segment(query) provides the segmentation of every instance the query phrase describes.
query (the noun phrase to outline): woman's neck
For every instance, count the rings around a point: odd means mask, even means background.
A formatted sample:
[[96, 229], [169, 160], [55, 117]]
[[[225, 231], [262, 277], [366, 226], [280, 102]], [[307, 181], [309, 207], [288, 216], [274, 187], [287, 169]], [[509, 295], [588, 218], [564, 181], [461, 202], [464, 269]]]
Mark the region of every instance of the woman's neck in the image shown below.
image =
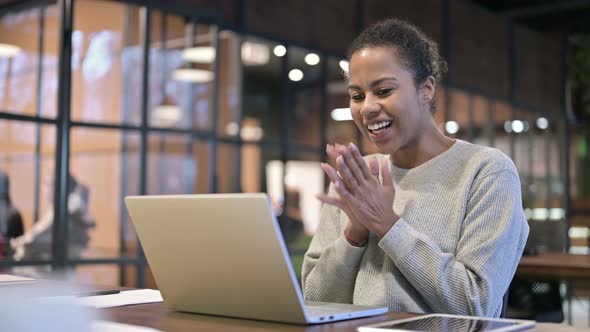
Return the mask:
[[434, 119], [425, 129], [424, 134], [419, 136], [416, 140], [410, 142], [392, 154], [391, 159], [396, 167], [404, 169], [410, 169], [418, 166], [446, 151], [454, 144], [454, 140], [444, 135], [439, 131], [434, 122]]

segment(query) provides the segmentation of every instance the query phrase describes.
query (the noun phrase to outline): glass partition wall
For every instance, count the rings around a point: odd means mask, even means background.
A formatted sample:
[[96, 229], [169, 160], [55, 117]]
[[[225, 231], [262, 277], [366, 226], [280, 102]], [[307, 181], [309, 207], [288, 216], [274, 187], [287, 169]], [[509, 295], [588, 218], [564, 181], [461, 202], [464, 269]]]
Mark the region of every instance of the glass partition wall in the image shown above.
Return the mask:
[[[38, 276], [65, 267], [76, 280], [105, 284], [155, 287], [122, 199], [128, 195], [227, 192], [267, 192], [298, 273], [303, 255], [318, 224], [320, 203], [313, 196], [329, 184], [318, 164], [325, 159], [325, 144], [355, 142], [366, 153], [374, 153], [373, 145], [360, 135], [349, 114], [346, 78], [349, 63], [333, 54], [227, 30], [213, 18], [197, 16], [185, 17], [155, 9], [116, 2], [89, 0], [66, 0], [73, 6], [51, 5], [0, 11], [0, 44], [12, 45], [11, 51], [0, 55], [0, 172], [8, 178], [11, 203], [21, 212], [25, 237], [5, 235], [5, 255], [0, 261], [1, 268]], [[437, 89], [435, 122], [448, 136], [498, 148], [515, 160], [522, 181], [524, 209], [539, 235], [533, 236], [530, 245], [560, 250], [564, 237], [545, 239], [543, 234], [565, 233], [563, 205], [564, 192], [563, 139], [565, 125], [561, 118], [529, 108], [518, 108], [504, 100], [475, 93], [461, 87], [447, 86]], [[59, 243], [52, 244], [54, 230], [66, 230]], [[59, 45], [62, 35], [71, 42], [70, 53]], [[71, 35], [60, 23], [72, 23]], [[70, 64], [66, 72], [59, 63]]]

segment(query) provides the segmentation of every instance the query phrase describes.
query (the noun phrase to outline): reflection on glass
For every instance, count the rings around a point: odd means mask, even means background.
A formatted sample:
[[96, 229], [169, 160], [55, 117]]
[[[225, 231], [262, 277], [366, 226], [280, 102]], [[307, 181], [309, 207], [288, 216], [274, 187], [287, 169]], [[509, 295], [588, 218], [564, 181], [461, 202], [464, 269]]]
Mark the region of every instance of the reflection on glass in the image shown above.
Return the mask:
[[[31, 259], [29, 247], [30, 242], [23, 235], [24, 231], [29, 233], [37, 219], [45, 217], [53, 212], [52, 194], [43, 183], [42, 179], [53, 177], [55, 145], [55, 127], [48, 125], [40, 125], [18, 121], [0, 120], [0, 191], [2, 200], [0, 202], [0, 238], [4, 244], [4, 259]], [[51, 252], [45, 252], [42, 258], [50, 258]], [[21, 217], [19, 222], [17, 214]], [[36, 188], [38, 182], [40, 187]]]
[[495, 101], [493, 106], [494, 112], [495, 135], [494, 138], [494, 147], [505, 153], [507, 156], [511, 157], [510, 140], [510, 133], [512, 133], [511, 124], [512, 114], [511, 106], [504, 102], [499, 101]]
[[[57, 17], [56, 5], [46, 7], [44, 12], [40, 11], [42, 7], [37, 7], [13, 13], [6, 14], [0, 17], [0, 111], [31, 115], [39, 114], [51, 117], [55, 117], [55, 99], [57, 87], [57, 57], [56, 46], [58, 42], [56, 34], [49, 34], [43, 35], [45, 48], [39, 51], [39, 40], [42, 36], [42, 30], [40, 25], [41, 15], [45, 17], [45, 30], [57, 31], [56, 22]], [[43, 52], [41, 73], [42, 79], [41, 94], [43, 101], [40, 105], [41, 109], [37, 109], [38, 98], [40, 93], [37, 84], [39, 80], [39, 52]]]
[[491, 135], [493, 135], [493, 126], [490, 120], [490, 101], [483, 96], [477, 95], [471, 96], [473, 126], [471, 130], [472, 136], [472, 142], [476, 144], [487, 146], [491, 146]]
[[[562, 162], [564, 159], [564, 148], [562, 140], [564, 127], [563, 121], [561, 120], [554, 119], [552, 126], [548, 127], [550, 137], [549, 138], [549, 158], [548, 181], [550, 200], [549, 207], [553, 209], [561, 211], [564, 192], [564, 187], [561, 167], [563, 167]], [[552, 216], [550, 213], [550, 219], [563, 219], [565, 214], [554, 212]]]
[[[260, 149], [257, 145], [249, 146], [244, 145], [242, 148], [248, 151], [243, 153], [238, 145], [230, 144], [219, 144], [218, 148], [217, 173], [218, 178], [217, 188], [218, 192], [224, 193], [239, 192], [259, 192], [260, 175], [258, 171], [260, 167]], [[242, 170], [240, 170], [240, 158], [241, 160]], [[241, 178], [242, 182], [237, 181]]]
[[[284, 58], [275, 54], [269, 54], [267, 61], [260, 61], [255, 63], [247, 60], [242, 54], [243, 61], [243, 81], [242, 85], [243, 89], [243, 98], [242, 103], [244, 117], [254, 118], [258, 120], [264, 131], [264, 140], [276, 142], [280, 141], [282, 130], [282, 110], [284, 106], [282, 89], [281, 64]], [[258, 47], [270, 50], [274, 49], [276, 44], [263, 39], [248, 36], [244, 41], [244, 44], [249, 43]]]
[[218, 57], [215, 53], [215, 45], [217, 29], [212, 26], [191, 23], [187, 23], [183, 17], [156, 11], [152, 17], [152, 27], [151, 36], [152, 46], [150, 50], [150, 64], [149, 107], [150, 111], [149, 120], [150, 125], [156, 127], [169, 127], [211, 129], [212, 124], [211, 109], [213, 98], [214, 65]]
[[451, 137], [457, 138], [468, 141], [472, 139], [470, 136], [471, 131], [470, 122], [471, 112], [473, 111], [471, 108], [471, 96], [463, 91], [455, 89], [448, 89], [447, 98], [449, 98], [449, 118], [445, 123], [444, 129], [446, 134]]
[[202, 192], [207, 192], [209, 160], [207, 146], [200, 142], [193, 143], [189, 135], [165, 134], [152, 134], [149, 136], [148, 157], [148, 174], [147, 183], [148, 193], [153, 194], [186, 194]]
[[[75, 206], [79, 206], [75, 218], [71, 218], [69, 224], [70, 252], [69, 257], [73, 259], [80, 258], [116, 258], [127, 251], [127, 245], [134, 247], [135, 235], [122, 210], [122, 199], [125, 195], [137, 194], [137, 186], [139, 174], [137, 166], [139, 161], [139, 134], [123, 132], [117, 130], [103, 129], [73, 128], [71, 133], [70, 174], [77, 184], [72, 189], [73, 194], [69, 201], [71, 210]], [[90, 227], [89, 223], [81, 223], [90, 219], [96, 223], [96, 227]], [[126, 243], [121, 249], [121, 242]]]
[[217, 131], [220, 136], [237, 136], [236, 130], [231, 129], [239, 125], [242, 109], [242, 102], [241, 98], [242, 84], [242, 70], [240, 69], [241, 63], [245, 66], [263, 66], [270, 61], [270, 49], [267, 45], [250, 41], [246, 41], [240, 45], [241, 38], [238, 34], [227, 31], [223, 31], [219, 33], [220, 38], [219, 42], [220, 54], [218, 58], [219, 64], [219, 80], [217, 84], [219, 91], [218, 127]]
[[531, 148], [532, 138], [534, 138], [534, 129], [530, 125], [530, 121], [529, 114], [518, 109], [515, 111], [515, 116], [511, 123], [511, 129], [514, 134], [514, 146], [515, 144], [513, 160], [518, 171], [521, 183], [521, 189], [523, 200], [523, 207], [529, 208], [533, 200], [533, 194], [531, 190], [532, 176], [531, 163], [532, 155], [530, 154]]
[[320, 128], [324, 114], [321, 103], [322, 88], [320, 84], [321, 76], [321, 68], [319, 64], [321, 60], [318, 55], [302, 48], [294, 47], [288, 48], [289, 56], [289, 88], [292, 92], [292, 108], [288, 115], [289, 132], [289, 140], [295, 143], [311, 146], [318, 146], [321, 144], [322, 128]]
[[74, 8], [74, 30], [72, 34], [72, 92], [71, 99], [72, 119], [78, 121], [134, 124], [138, 125], [140, 121], [140, 113], [141, 61], [142, 57], [139, 32], [129, 28], [139, 26], [139, 7], [110, 2], [86, 0], [77, 4]]
[[327, 126], [325, 135], [329, 144], [346, 144], [353, 142], [358, 145], [358, 140], [360, 133], [352, 120], [352, 116], [350, 112], [347, 85], [344, 72], [338, 63], [342, 60], [334, 58], [328, 58], [328, 65], [326, 82], [327, 106], [327, 110], [328, 114], [323, 116], [327, 116]]
[[[314, 154], [303, 154], [289, 159], [285, 165], [279, 160], [271, 160], [266, 163], [266, 176], [267, 190], [273, 202], [283, 202], [284, 206], [284, 211], [288, 219], [282, 224], [287, 231], [290, 235], [292, 229], [298, 229], [308, 235], [313, 235], [315, 232], [319, 223], [319, 209], [321, 204], [314, 195], [324, 191], [324, 174], [320, 166], [321, 156]], [[298, 236], [295, 233], [292, 238]]]
[[288, 247], [295, 272], [299, 279], [304, 254], [319, 223], [321, 204], [314, 195], [324, 191], [325, 183], [323, 171], [320, 167], [321, 158], [320, 154], [307, 153], [290, 156], [285, 164], [278, 158], [269, 158], [265, 159], [266, 188], [275, 212], [279, 216], [278, 220], [285, 241]]
[[446, 96], [447, 94], [444, 87], [440, 86], [435, 90], [434, 106], [435, 108], [433, 116], [435, 122], [437, 126], [441, 132], [446, 133], [444, 128], [446, 121]]

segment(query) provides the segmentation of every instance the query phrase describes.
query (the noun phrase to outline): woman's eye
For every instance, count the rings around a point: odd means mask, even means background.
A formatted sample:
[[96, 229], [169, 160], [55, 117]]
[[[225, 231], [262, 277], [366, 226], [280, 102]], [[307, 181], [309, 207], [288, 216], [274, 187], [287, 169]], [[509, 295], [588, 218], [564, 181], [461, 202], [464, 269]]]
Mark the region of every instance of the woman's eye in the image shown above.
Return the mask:
[[350, 96], [350, 99], [355, 101], [359, 101], [363, 99], [363, 95], [361, 94], [354, 94]]
[[383, 96], [388, 94], [394, 89], [390, 88], [383, 88], [385, 89], [380, 89], [377, 91], [377, 95]]

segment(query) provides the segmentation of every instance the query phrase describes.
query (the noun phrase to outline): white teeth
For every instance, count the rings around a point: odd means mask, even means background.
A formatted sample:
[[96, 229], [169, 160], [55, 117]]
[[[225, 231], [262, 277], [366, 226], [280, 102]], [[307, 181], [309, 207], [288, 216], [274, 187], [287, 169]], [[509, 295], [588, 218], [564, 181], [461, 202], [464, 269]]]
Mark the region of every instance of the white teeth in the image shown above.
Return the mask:
[[391, 121], [382, 121], [382, 122], [370, 124], [367, 125], [367, 128], [370, 130], [377, 130], [381, 128], [385, 127], [391, 124], [393, 122]]

